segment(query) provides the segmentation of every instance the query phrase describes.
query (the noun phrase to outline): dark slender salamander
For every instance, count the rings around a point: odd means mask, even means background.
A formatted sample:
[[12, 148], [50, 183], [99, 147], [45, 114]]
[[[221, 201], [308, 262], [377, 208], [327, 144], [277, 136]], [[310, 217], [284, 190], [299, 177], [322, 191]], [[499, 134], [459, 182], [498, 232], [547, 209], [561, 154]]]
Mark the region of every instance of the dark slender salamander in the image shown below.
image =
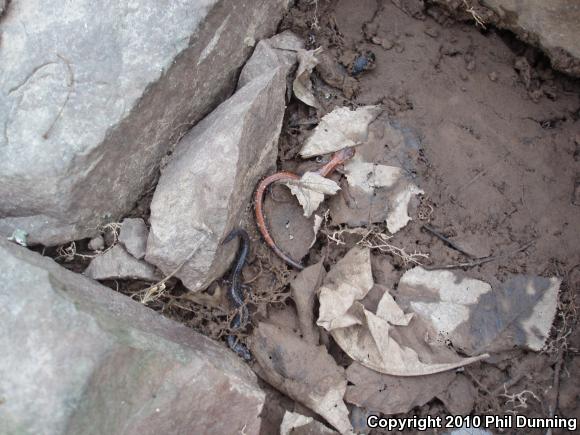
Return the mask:
[[[242, 290], [241, 273], [246, 261], [247, 256], [249, 252], [249, 237], [246, 231], [242, 229], [234, 229], [228, 235], [221, 244], [223, 245], [238, 237], [240, 238], [240, 246], [238, 254], [230, 275], [230, 285], [228, 289], [228, 296], [231, 300], [235, 308], [239, 310], [232, 320], [231, 325], [232, 329], [236, 330], [242, 327], [247, 323], [249, 316], [248, 310], [245, 304], [244, 297]], [[251, 359], [251, 355], [247, 347], [242, 343], [233, 335], [227, 335], [228, 346], [242, 358], [247, 361]]]

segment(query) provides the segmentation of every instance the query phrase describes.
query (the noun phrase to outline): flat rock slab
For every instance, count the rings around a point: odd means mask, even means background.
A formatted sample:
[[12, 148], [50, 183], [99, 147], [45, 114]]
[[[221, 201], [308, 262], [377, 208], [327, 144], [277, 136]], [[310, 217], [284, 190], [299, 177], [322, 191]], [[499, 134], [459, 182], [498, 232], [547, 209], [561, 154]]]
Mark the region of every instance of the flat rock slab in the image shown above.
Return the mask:
[[139, 218], [128, 218], [123, 220], [119, 236], [119, 241], [132, 256], [138, 259], [144, 258], [146, 251], [146, 247], [148, 235], [148, 230], [143, 219]]
[[264, 407], [265, 393], [258, 387], [255, 375], [228, 349], [184, 326], [163, 317], [148, 308], [85, 277], [66, 270], [50, 259], [0, 239], [0, 330], [0, 343], [3, 353], [0, 363], [0, 380], [2, 433], [35, 434], [157, 434], [198, 433], [202, 427], [204, 432], [219, 434], [243, 433], [259, 434], [261, 426], [260, 413]]
[[156, 271], [154, 267], [144, 261], [138, 260], [129, 254], [121, 245], [118, 244], [105, 252], [96, 256], [91, 262], [84, 273], [87, 277], [97, 280], [122, 279], [138, 279], [150, 281], [156, 281], [162, 278], [160, 274]]
[[87, 0], [50, 3], [41, 7], [35, 0], [13, 0], [7, 4], [1, 22], [2, 42], [0, 53], [0, 145], [3, 155], [0, 166], [0, 234], [10, 236], [17, 227], [27, 232], [31, 244], [55, 245], [77, 239], [96, 235], [98, 225], [118, 219], [130, 209], [156, 173], [161, 159], [190, 125], [198, 121], [234, 90], [239, 70], [250, 55], [256, 42], [274, 33], [288, 0], [179, 0], [167, 4], [154, 0], [144, 0], [97, 3]]
[[275, 166], [278, 140], [282, 124], [285, 106], [286, 74], [290, 66], [282, 61], [271, 64], [272, 58], [267, 57], [262, 68], [255, 66], [259, 59], [251, 58], [252, 73], [241, 72], [249, 81], [196, 126], [180, 141], [170, 162], [163, 170], [151, 204], [150, 231], [147, 246], [146, 261], [155, 265], [166, 274], [172, 273], [179, 268], [176, 274], [190, 290], [196, 291], [204, 288], [228, 269], [235, 251], [235, 243], [231, 243], [220, 249], [220, 243], [230, 230], [239, 224], [244, 210], [251, 203], [252, 193], [259, 179]]

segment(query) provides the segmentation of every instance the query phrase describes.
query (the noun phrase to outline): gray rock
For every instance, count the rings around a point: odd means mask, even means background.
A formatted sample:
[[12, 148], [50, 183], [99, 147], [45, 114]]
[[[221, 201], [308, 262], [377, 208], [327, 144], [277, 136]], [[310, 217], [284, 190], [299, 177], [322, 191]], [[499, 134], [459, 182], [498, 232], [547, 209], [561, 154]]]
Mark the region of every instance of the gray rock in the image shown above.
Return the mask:
[[[522, 40], [538, 47], [544, 51], [551, 60], [552, 66], [556, 69], [575, 76], [580, 76], [580, 46], [578, 42], [580, 38], [580, 3], [568, 0], [525, 0], [479, 0], [480, 5], [473, 9], [474, 13], [487, 24], [492, 24], [498, 27], [512, 31]], [[474, 16], [466, 9], [465, 2], [457, 0], [434, 0], [461, 18], [473, 20]]]
[[38, 2], [33, 0], [14, 0], [8, 4], [6, 13], [2, 17], [2, 49], [0, 53], [0, 147], [3, 151], [0, 166], [0, 232], [7, 237], [18, 228], [30, 234], [29, 242], [54, 245], [96, 234], [98, 225], [119, 218], [129, 210], [156, 173], [161, 159], [187, 128], [207, 114], [234, 89], [239, 70], [249, 56], [256, 41], [273, 33], [289, 0], [181, 0], [168, 3], [151, 0], [93, 2], [89, 0], [43, 4], [40, 16]]
[[238, 89], [242, 87], [255, 78], [271, 69], [275, 69], [282, 65], [288, 72], [297, 61], [297, 51], [304, 48], [304, 43], [302, 39], [290, 31], [285, 31], [268, 39], [260, 41], [257, 45], [252, 56], [244, 66], [240, 75], [238, 82]]
[[145, 254], [148, 234], [148, 230], [143, 219], [139, 218], [128, 218], [123, 220], [119, 236], [119, 242], [124, 245], [127, 251], [134, 257], [138, 259], [144, 258]]
[[228, 349], [186, 327], [161, 316], [140, 304], [85, 277], [66, 270], [50, 259], [0, 239], [0, 330], [11, 332], [0, 334], [1, 355], [0, 362], [1, 432], [8, 434], [120, 434], [131, 435], [193, 433], [203, 427], [203, 432], [218, 434], [244, 433], [259, 434], [261, 425], [260, 414], [265, 405], [265, 395], [258, 386], [255, 375]]
[[278, 139], [284, 114], [287, 65], [282, 63], [273, 68], [264, 68], [262, 73], [252, 79], [196, 126], [179, 143], [171, 161], [162, 173], [151, 204], [150, 231], [147, 246], [146, 260], [168, 274], [180, 268], [176, 274], [188, 288], [194, 291], [200, 290], [226, 271], [234, 255], [235, 242], [220, 248], [219, 243], [231, 229], [239, 224], [243, 212], [250, 203], [253, 191], [260, 177], [275, 166]]
[[125, 251], [121, 245], [117, 244], [106, 252], [95, 257], [83, 273], [90, 278], [98, 280], [117, 279], [139, 279], [151, 281], [156, 281], [162, 278], [155, 270], [155, 268], [143, 261], [138, 260]]
[[500, 17], [495, 24], [503, 28], [511, 30], [523, 40], [542, 49], [549, 57], [554, 68], [576, 76], [580, 76], [580, 29], [580, 3], [567, 0], [528, 0], [523, 2], [519, 0], [483, 0], [483, 4], [494, 11]]
[[104, 249], [105, 247], [105, 241], [104, 239], [100, 234], [89, 241], [88, 246], [89, 249], [95, 251], [100, 251]]

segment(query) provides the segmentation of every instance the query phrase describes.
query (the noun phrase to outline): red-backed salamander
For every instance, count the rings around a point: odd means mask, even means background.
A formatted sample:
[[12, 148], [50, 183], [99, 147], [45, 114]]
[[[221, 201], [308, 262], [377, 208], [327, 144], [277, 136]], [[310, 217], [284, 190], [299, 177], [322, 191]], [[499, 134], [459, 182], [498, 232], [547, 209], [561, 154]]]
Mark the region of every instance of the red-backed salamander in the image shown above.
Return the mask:
[[[232, 320], [230, 327], [234, 330], [242, 328], [248, 321], [249, 315], [242, 290], [241, 273], [246, 261], [249, 250], [249, 237], [246, 231], [242, 229], [233, 229], [223, 241], [222, 245], [227, 243], [237, 237], [240, 239], [240, 245], [237, 257], [231, 271], [230, 278], [230, 284], [228, 290], [228, 296], [234, 306], [238, 311]], [[230, 348], [243, 359], [247, 361], [251, 360], [251, 355], [247, 347], [237, 339], [235, 335], [231, 334], [227, 336], [227, 342]]]
[[[276, 244], [269, 232], [265, 220], [263, 208], [264, 198], [266, 190], [272, 183], [282, 181], [289, 181], [301, 179], [299, 175], [289, 172], [283, 171], [268, 176], [259, 183], [255, 193], [255, 216], [258, 228], [263, 237], [266, 242], [275, 253], [288, 264], [297, 269], [302, 270], [304, 267], [298, 262], [294, 260], [287, 254], [280, 249]], [[351, 147], [347, 147], [334, 153], [330, 161], [316, 171], [321, 176], [326, 177], [332, 173], [337, 167], [353, 157], [355, 153], [355, 149]]]

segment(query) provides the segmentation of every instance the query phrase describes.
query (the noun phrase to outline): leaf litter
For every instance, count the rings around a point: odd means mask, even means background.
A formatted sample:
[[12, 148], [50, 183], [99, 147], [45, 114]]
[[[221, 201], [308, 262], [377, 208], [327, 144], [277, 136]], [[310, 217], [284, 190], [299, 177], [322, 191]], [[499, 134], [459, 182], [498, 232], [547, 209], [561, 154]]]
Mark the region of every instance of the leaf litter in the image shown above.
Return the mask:
[[[489, 297], [492, 291], [490, 284], [444, 271], [427, 271], [418, 266], [406, 272], [399, 282], [396, 301], [390, 289], [374, 283], [369, 250], [376, 249], [406, 258], [414, 257], [383, 246], [390, 246], [388, 234], [372, 230], [373, 224], [383, 223], [391, 235], [398, 232], [411, 221], [408, 210], [414, 197], [424, 193], [403, 168], [366, 161], [359, 155], [344, 165], [346, 195], [355, 192], [356, 199], [347, 205], [339, 183], [308, 171], [298, 180], [285, 183], [302, 207], [304, 217], [310, 217], [323, 203], [326, 195], [340, 198], [344, 206], [327, 208], [324, 221], [331, 217], [333, 224], [350, 222], [357, 213], [357, 227], [340, 230], [363, 235], [359, 245], [351, 249], [326, 272], [322, 261], [300, 272], [291, 284], [296, 311], [289, 322], [279, 318], [276, 324], [260, 323], [250, 340], [260, 376], [280, 390], [318, 414], [342, 434], [352, 431], [345, 402], [387, 414], [405, 413], [438, 397], [450, 412], [469, 413], [474, 405], [475, 391], [470, 381], [455, 370], [489, 358], [487, 351], [497, 350], [487, 345], [503, 337], [514, 337], [514, 318], [498, 320], [484, 303], [480, 311], [469, 310], [481, 299]], [[307, 140], [300, 153], [304, 158], [323, 155], [351, 146], [360, 146], [367, 139], [370, 125], [383, 110], [375, 106], [365, 106], [354, 110], [337, 108], [323, 118]], [[516, 284], [506, 284], [514, 298], [531, 291], [528, 305], [521, 312], [520, 328], [528, 327], [526, 340], [504, 342], [504, 346], [525, 345], [536, 351], [543, 346], [552, 323], [559, 282], [536, 277], [531, 279], [538, 288], [537, 292], [522, 278], [515, 278]], [[344, 373], [320, 342], [322, 337], [319, 328], [326, 330], [351, 361]], [[374, 310], [365, 309], [364, 301], [372, 289], [378, 301]], [[317, 214], [313, 227], [314, 241], [323, 220]], [[539, 319], [542, 326], [540, 332], [530, 329]], [[422, 280], [412, 279], [416, 275], [433, 274]], [[317, 297], [319, 302], [318, 317], [314, 326]], [[434, 281], [438, 292], [427, 291]], [[535, 312], [538, 318], [529, 318], [529, 314]], [[491, 324], [501, 325], [494, 332]], [[535, 307], [540, 299], [545, 306]], [[505, 301], [497, 300], [495, 308]], [[296, 417], [303, 424], [307, 420]]]
[[436, 373], [457, 368], [484, 359], [490, 355], [485, 354], [464, 359], [438, 339], [430, 326], [411, 313], [404, 313], [387, 291], [383, 296], [375, 313], [366, 310], [360, 301], [365, 297], [374, 284], [372, 275], [369, 250], [356, 247], [350, 250], [328, 273], [319, 292], [320, 309], [317, 324], [330, 332], [340, 348], [354, 360], [369, 368], [382, 373], [399, 376], [417, 376]]

